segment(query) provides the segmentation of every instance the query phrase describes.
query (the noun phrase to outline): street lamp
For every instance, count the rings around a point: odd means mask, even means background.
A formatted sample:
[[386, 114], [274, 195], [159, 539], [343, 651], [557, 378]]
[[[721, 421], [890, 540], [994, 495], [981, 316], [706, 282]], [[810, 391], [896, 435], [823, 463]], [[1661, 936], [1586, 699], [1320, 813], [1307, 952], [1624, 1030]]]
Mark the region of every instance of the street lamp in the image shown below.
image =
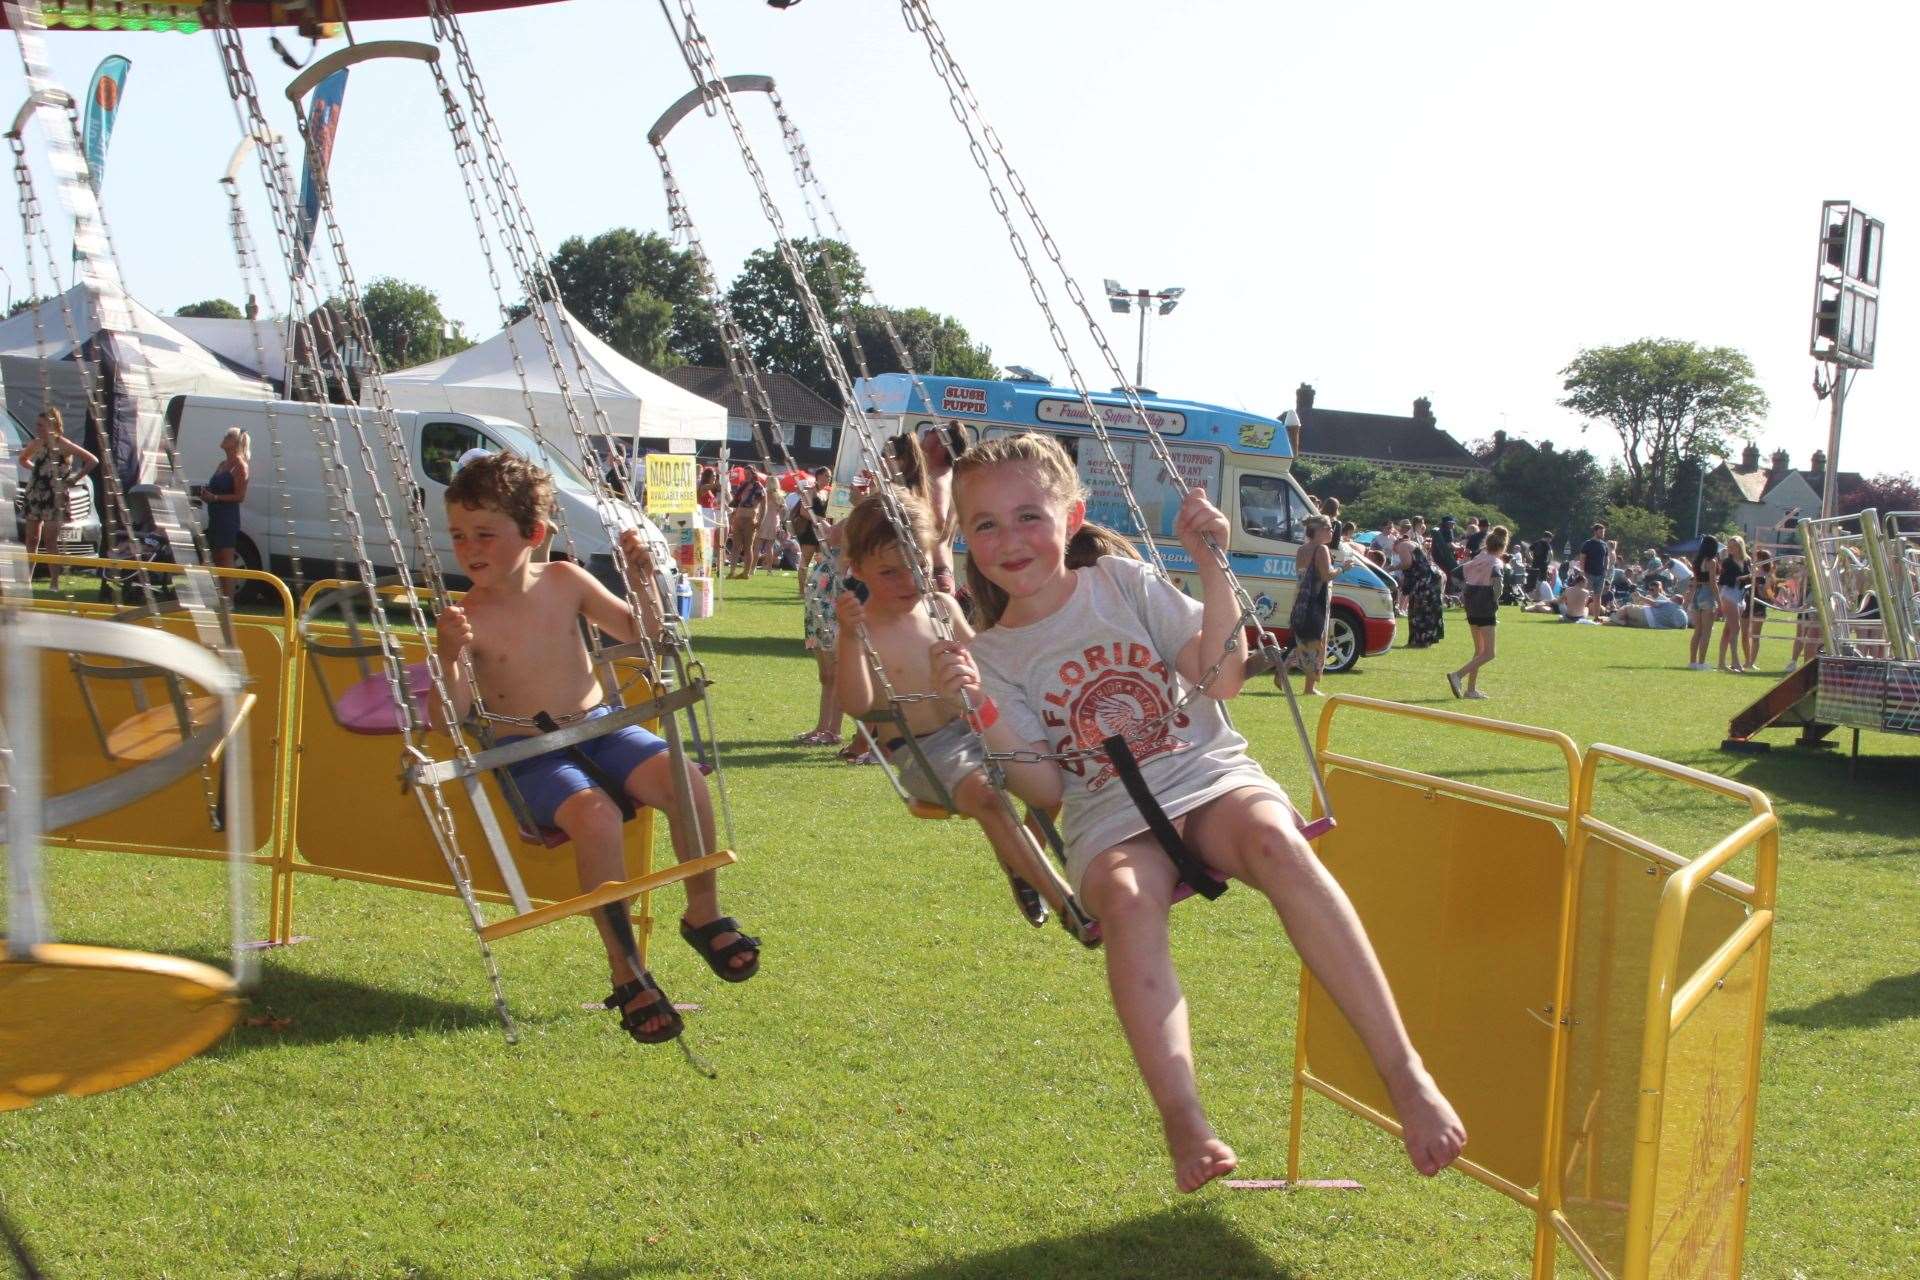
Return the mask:
[[1110, 277], [1103, 282], [1111, 310], [1118, 314], [1126, 314], [1137, 305], [1139, 317], [1135, 389], [1144, 386], [1144, 339], [1150, 304], [1157, 304], [1157, 313], [1163, 316], [1169, 314], [1179, 303], [1184, 291], [1183, 287], [1167, 287], [1156, 292], [1147, 290], [1128, 290]]

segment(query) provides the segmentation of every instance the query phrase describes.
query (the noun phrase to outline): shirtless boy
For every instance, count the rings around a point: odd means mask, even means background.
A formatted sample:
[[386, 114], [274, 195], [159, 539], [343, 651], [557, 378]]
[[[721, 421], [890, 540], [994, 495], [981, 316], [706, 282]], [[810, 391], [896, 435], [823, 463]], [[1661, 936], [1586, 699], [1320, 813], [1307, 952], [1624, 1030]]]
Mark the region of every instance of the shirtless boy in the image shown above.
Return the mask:
[[[866, 590], [865, 600], [843, 591], [834, 600], [842, 640], [837, 649], [837, 686], [843, 710], [857, 716], [884, 706], [863, 646], [856, 639], [862, 627], [896, 695], [932, 693], [931, 650], [938, 637], [880, 497], [862, 500], [842, 523], [843, 551], [854, 576]], [[929, 779], [903, 738], [882, 731], [880, 743], [899, 771], [901, 783], [914, 798], [935, 805], [946, 805], [981, 824], [1010, 882], [1022, 915], [1036, 927], [1045, 923], [1048, 907], [1059, 913], [1063, 925], [1083, 941], [1091, 941], [1091, 926], [1050, 864], [1046, 863], [987, 779], [978, 735], [970, 732], [959, 707], [944, 699], [900, 703], [906, 722], [935, 777]], [[928, 555], [937, 537], [927, 505], [910, 494], [898, 499], [923, 556]], [[955, 598], [939, 592], [957, 640], [964, 642], [973, 635]]]
[[[558, 723], [609, 714], [578, 624], [581, 617], [621, 643], [660, 633], [663, 616], [651, 553], [637, 530], [624, 531], [619, 546], [642, 606], [639, 628], [630, 609], [583, 569], [569, 562], [534, 563], [531, 555], [547, 536], [553, 489], [549, 473], [519, 455], [504, 451], [470, 462], [456, 473], [445, 494], [455, 558], [472, 585], [461, 604], [447, 608], [438, 622], [437, 641], [457, 713], [464, 719], [475, 695], [460, 655], [471, 657], [472, 675], [489, 710], [522, 718], [547, 713]], [[572, 841], [582, 890], [625, 878], [621, 808], [566, 751], [554, 751], [508, 767], [537, 825], [561, 829]], [[664, 741], [636, 724], [578, 745], [604, 775], [619, 780], [630, 801], [666, 812], [677, 858], [683, 862], [712, 851], [713, 815], [705, 780], [694, 768], [686, 769], [698, 829], [678, 813], [672, 759]], [[649, 974], [641, 970], [622, 982], [633, 940], [625, 902], [593, 914], [610, 962], [615, 990], [607, 1005], [621, 1012], [623, 1028], [641, 1043], [662, 1043], [680, 1035], [684, 1022]], [[710, 871], [686, 880], [688, 905], [679, 930], [719, 977], [744, 982], [758, 969], [760, 945], [719, 909], [715, 876]]]

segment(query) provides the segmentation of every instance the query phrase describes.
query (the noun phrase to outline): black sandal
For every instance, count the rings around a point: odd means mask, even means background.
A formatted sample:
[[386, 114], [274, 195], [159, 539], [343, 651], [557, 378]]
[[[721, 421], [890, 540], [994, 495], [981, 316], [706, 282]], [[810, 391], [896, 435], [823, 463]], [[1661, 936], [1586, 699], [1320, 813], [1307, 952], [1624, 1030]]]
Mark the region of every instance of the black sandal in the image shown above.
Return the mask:
[[[681, 937], [704, 959], [717, 977], [732, 983], [743, 982], [754, 976], [758, 969], [760, 943], [758, 939], [745, 935], [735, 918], [724, 916], [696, 929], [682, 917], [679, 929]], [[732, 942], [716, 949], [712, 945], [713, 937], [730, 932], [741, 934]], [[753, 960], [737, 969], [729, 964], [733, 958], [747, 952], [754, 952]]]
[[[621, 1014], [621, 1027], [637, 1042], [650, 1045], [666, 1043], [679, 1037], [684, 1029], [684, 1020], [648, 972], [640, 979], [617, 986], [603, 1002], [605, 1006]], [[644, 1005], [630, 1011], [625, 1007], [638, 996], [650, 990], [656, 998]], [[651, 1031], [641, 1031], [642, 1024], [662, 1016], [669, 1020]]]
[[1031, 925], [1037, 928], [1045, 925], [1049, 917], [1049, 910], [1045, 901], [1034, 887], [1021, 877], [1009, 871], [1007, 874], [1019, 914]]

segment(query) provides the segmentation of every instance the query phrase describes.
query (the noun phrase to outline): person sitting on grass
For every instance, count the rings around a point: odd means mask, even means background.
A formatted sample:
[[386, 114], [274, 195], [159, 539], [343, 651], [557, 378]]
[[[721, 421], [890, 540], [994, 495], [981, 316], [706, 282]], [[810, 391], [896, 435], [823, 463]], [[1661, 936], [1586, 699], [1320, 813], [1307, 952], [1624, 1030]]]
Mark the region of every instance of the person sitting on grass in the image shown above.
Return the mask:
[[[1379, 1071], [1415, 1170], [1430, 1176], [1455, 1160], [1466, 1142], [1466, 1131], [1407, 1036], [1388, 984], [1352, 904], [1305, 839], [1286, 794], [1259, 766], [1221, 708], [1248, 679], [1236, 600], [1212, 547], [1228, 544], [1229, 521], [1198, 486], [1185, 492], [1173, 529], [1198, 569], [1204, 602], [1187, 596], [1134, 559], [1108, 555], [1079, 570], [1069, 566], [1068, 548], [1085, 523], [1086, 492], [1072, 459], [1052, 436], [1028, 433], [988, 440], [955, 463], [954, 499], [976, 601], [998, 600], [998, 622], [973, 638], [934, 646], [936, 685], [950, 697], [973, 697], [989, 751], [1026, 754], [1006, 768], [1010, 785], [1032, 804], [1061, 807], [1070, 879], [1102, 921], [1109, 989], [1138, 1069], [1159, 1115], [1178, 1190], [1189, 1193], [1237, 1167], [1237, 1156], [1212, 1130], [1198, 1094], [1188, 1017], [1169, 949], [1169, 910], [1180, 877], [1173, 858], [1190, 855], [1215, 876], [1239, 878], [1268, 898], [1306, 965], [1332, 994]], [[1158, 842], [1105, 745], [1117, 736], [1127, 744], [1142, 786], [1178, 832], [1178, 854]], [[1243, 962], [1257, 955], [1235, 944]]]
[[[896, 696], [934, 693], [929, 648], [939, 639], [929, 609], [905, 557], [883, 497], [876, 495], [860, 502], [842, 523], [845, 555], [855, 590], [842, 590], [834, 601], [840, 639], [837, 649], [836, 682], [842, 707], [857, 717], [885, 710], [885, 698], [869, 664], [869, 644]], [[918, 801], [948, 807], [980, 824], [1009, 881], [1020, 913], [1033, 925], [1045, 924], [1049, 905], [1023, 870], [1030, 847], [1010, 806], [988, 781], [980, 740], [950, 699], [899, 702], [907, 731], [914, 735], [917, 754], [896, 730], [876, 728], [875, 733], [907, 792]], [[928, 505], [904, 491], [897, 498], [925, 567], [938, 537]], [[949, 592], [936, 592], [955, 636], [965, 641], [973, 634], [957, 601]]]
[[[531, 556], [547, 537], [554, 488], [549, 473], [518, 454], [500, 451], [461, 467], [445, 491], [453, 554], [472, 585], [460, 604], [446, 607], [437, 623], [437, 640], [456, 714], [464, 720], [478, 690], [490, 712], [571, 722], [610, 714], [578, 626], [582, 617], [620, 643], [660, 634], [664, 616], [651, 552], [636, 529], [623, 531], [618, 544], [639, 601], [640, 617], [577, 564], [560, 561], [535, 563]], [[621, 798], [666, 812], [677, 858], [684, 862], [708, 853], [715, 823], [705, 778], [690, 764], [684, 770], [695, 813], [683, 816], [676, 801], [675, 762], [662, 739], [636, 725], [507, 766], [535, 824], [564, 832], [572, 842], [582, 891], [626, 878]], [[614, 989], [607, 1006], [621, 1012], [621, 1027], [640, 1043], [661, 1043], [679, 1036], [684, 1020], [645, 970], [620, 978], [635, 947], [625, 902], [593, 914], [612, 968]], [[759, 940], [743, 935], [735, 919], [721, 914], [712, 871], [686, 880], [688, 907], [679, 931], [718, 977], [745, 982], [759, 967]], [[613, 797], [596, 784], [593, 774], [618, 781], [625, 797]], [[500, 745], [530, 735], [498, 738]]]
[[1591, 624], [1596, 621], [1587, 615], [1593, 593], [1583, 573], [1576, 568], [1571, 574], [1559, 600], [1558, 611], [1563, 622], [1582, 624]]
[[1688, 625], [1687, 611], [1681, 603], [1666, 592], [1663, 580], [1655, 575], [1649, 575], [1630, 601], [1616, 606], [1602, 622], [1608, 625], [1655, 629], [1681, 629]]

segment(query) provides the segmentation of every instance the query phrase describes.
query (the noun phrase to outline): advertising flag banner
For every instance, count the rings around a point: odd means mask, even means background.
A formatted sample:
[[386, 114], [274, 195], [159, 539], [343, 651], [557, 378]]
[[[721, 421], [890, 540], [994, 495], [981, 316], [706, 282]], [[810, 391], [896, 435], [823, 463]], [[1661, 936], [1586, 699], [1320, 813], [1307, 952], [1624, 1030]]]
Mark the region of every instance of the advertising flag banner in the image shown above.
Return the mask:
[[100, 193], [109, 143], [124, 95], [131, 60], [119, 55], [110, 55], [102, 60], [93, 75], [87, 96], [83, 128], [84, 148], [90, 181], [96, 195]]
[[349, 69], [342, 68], [322, 81], [312, 95], [308, 120], [311, 142], [303, 169], [295, 243], [296, 267], [303, 270], [318, 225], [320, 201], [316, 176], [323, 177], [327, 173], [339, 122]]

